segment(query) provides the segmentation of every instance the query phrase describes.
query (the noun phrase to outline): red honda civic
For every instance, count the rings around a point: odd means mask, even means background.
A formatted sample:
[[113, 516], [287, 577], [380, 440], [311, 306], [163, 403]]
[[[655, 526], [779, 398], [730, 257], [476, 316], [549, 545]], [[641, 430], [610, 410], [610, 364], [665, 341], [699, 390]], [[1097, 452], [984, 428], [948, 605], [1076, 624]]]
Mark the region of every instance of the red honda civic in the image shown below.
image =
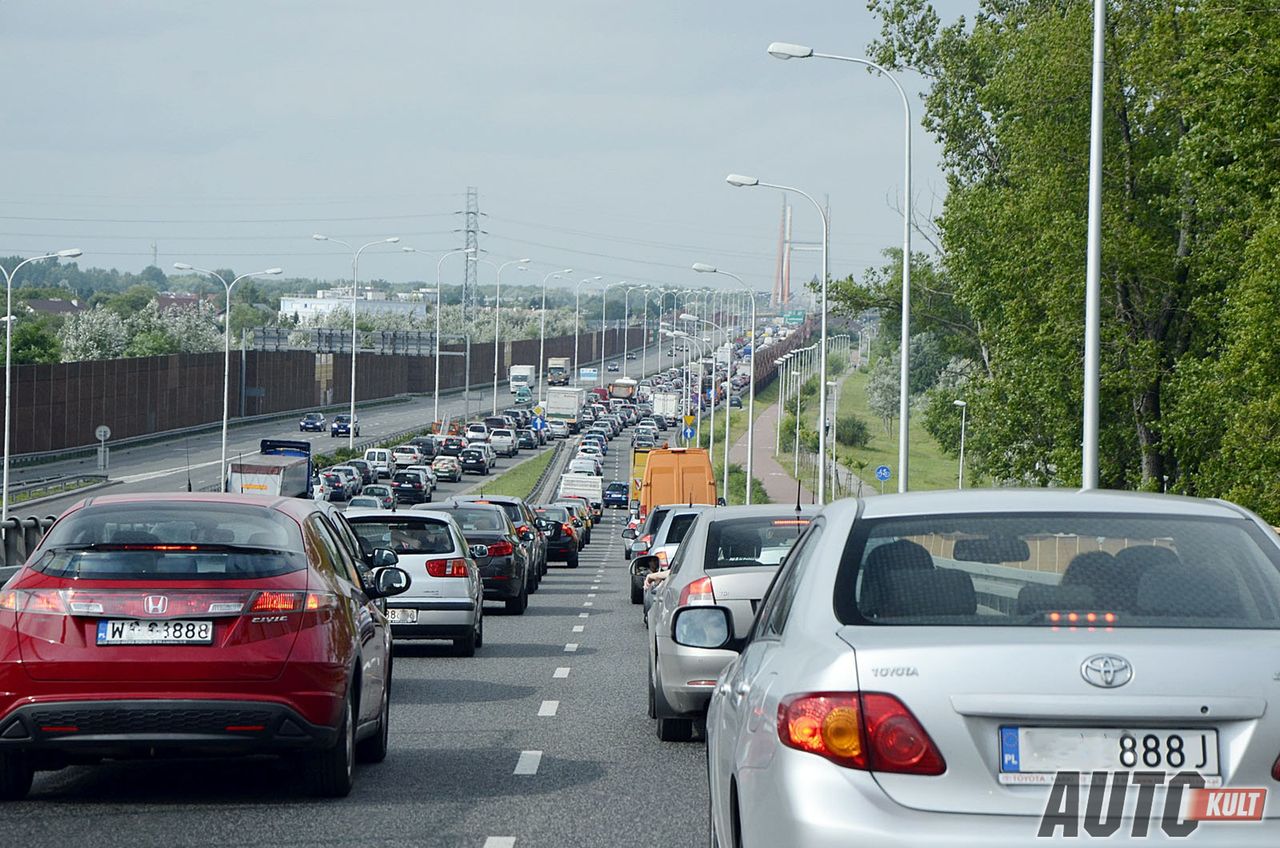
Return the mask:
[[403, 593], [410, 581], [389, 549], [365, 553], [344, 519], [311, 500], [223, 494], [110, 495], [86, 499], [66, 511], [0, 593], [0, 800], [25, 797], [36, 771], [114, 758], [278, 753], [300, 757], [312, 792], [326, 797], [349, 794], [355, 761], [381, 762], [387, 751], [391, 670], [391, 632], [375, 599]]

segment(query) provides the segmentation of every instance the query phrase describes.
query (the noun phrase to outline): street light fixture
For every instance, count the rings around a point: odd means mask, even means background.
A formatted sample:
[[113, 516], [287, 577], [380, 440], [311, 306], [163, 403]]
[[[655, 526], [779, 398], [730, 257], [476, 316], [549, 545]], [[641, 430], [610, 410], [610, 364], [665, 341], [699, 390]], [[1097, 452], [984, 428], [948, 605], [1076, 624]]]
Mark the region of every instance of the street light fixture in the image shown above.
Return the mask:
[[0, 522], [7, 520], [9, 485], [11, 422], [11, 383], [13, 322], [12, 305], [12, 282], [18, 271], [26, 264], [47, 259], [66, 258], [75, 258], [82, 255], [82, 250], [78, 248], [71, 248], [29, 258], [20, 262], [9, 272], [0, 265], [0, 273], [5, 277], [6, 291], [6, 307], [4, 319], [6, 324], [5, 390], [3, 472], [3, 481], [0, 487]]
[[572, 274], [573, 268], [567, 268], [557, 272], [552, 272], [543, 277], [542, 284], [539, 361], [537, 368], [537, 375], [540, 401], [545, 404], [546, 396], [546, 385], [544, 375], [544, 371], [546, 367], [545, 350], [546, 306], [546, 295], [548, 279], [563, 279], [562, 275]]
[[353, 251], [352, 262], [351, 310], [352, 316], [352, 345], [350, 371], [350, 420], [348, 429], [349, 441], [348, 449], [353, 451], [356, 425], [356, 389], [357, 335], [356, 311], [359, 257], [366, 248], [381, 244], [394, 244], [400, 241], [400, 237], [390, 237], [367, 243], [357, 249], [347, 242], [320, 234], [313, 234], [312, 239], [319, 241], [330, 241], [344, 246]]
[[[898, 492], [907, 492], [909, 480], [909, 383], [911, 227], [912, 223], [911, 160], [911, 134], [912, 124], [909, 98], [895, 76], [882, 66], [865, 58], [850, 57], [816, 52], [810, 47], [784, 42], [774, 42], [767, 48], [770, 55], [783, 60], [795, 58], [819, 58], [858, 64], [876, 71], [891, 82], [900, 96], [904, 115], [904, 206], [903, 229], [900, 363], [899, 444]], [[1095, 86], [1095, 104], [1101, 109], [1100, 84]], [[825, 278], [824, 274], [823, 315], [825, 341]], [[1096, 5], [1102, 5], [1105, 0], [1096, 0]], [[1097, 37], [1100, 44], [1101, 32], [1099, 28]], [[825, 383], [825, 364], [822, 377]], [[1089, 451], [1087, 437], [1085, 451]], [[1088, 402], [1086, 397], [1086, 423]]]
[[[176, 270], [190, 271], [212, 277], [223, 284], [226, 295], [224, 317], [224, 357], [223, 408], [221, 434], [220, 492], [227, 492], [228, 472], [227, 468], [228, 452], [229, 400], [229, 366], [231, 301], [232, 291], [237, 283], [244, 279], [282, 274], [282, 269], [277, 267], [244, 274], [236, 277], [229, 283], [223, 276], [214, 271], [179, 262], [172, 265]], [[354, 431], [354, 415], [351, 428]]]
[[967, 402], [963, 400], [954, 400], [953, 405], [960, 408], [962, 414], [958, 477], [958, 489], [963, 489], [964, 458], [965, 448], [965, 437], [967, 413]]
[[[827, 320], [828, 300], [827, 295], [829, 272], [829, 223], [825, 209], [813, 196], [797, 188], [763, 182], [754, 177], [732, 174], [725, 178], [729, 184], [738, 187], [767, 187], [786, 192], [793, 192], [806, 198], [813, 204], [819, 215], [822, 223], [822, 265], [820, 314], [819, 367], [819, 384], [825, 384], [827, 377]], [[825, 463], [819, 462], [817, 481], [817, 499], [820, 504], [825, 504]], [[818, 427], [818, 453], [820, 457], [826, 454], [826, 436], [825, 427]], [[826, 422], [826, 394], [824, 390], [819, 397], [819, 421]]]
[[[751, 316], [748, 337], [750, 346], [748, 418], [747, 433], [746, 490], [745, 505], [751, 505], [752, 500], [753, 461], [754, 449], [754, 403], [756, 379], [755, 364], [755, 352], [756, 348], [755, 333], [757, 318], [755, 292], [742, 278], [733, 273], [724, 271], [705, 263], [693, 263], [694, 272], [720, 274], [735, 280], [747, 290], [749, 296]], [[727, 406], [726, 413], [726, 439], [728, 438], [729, 412]]]

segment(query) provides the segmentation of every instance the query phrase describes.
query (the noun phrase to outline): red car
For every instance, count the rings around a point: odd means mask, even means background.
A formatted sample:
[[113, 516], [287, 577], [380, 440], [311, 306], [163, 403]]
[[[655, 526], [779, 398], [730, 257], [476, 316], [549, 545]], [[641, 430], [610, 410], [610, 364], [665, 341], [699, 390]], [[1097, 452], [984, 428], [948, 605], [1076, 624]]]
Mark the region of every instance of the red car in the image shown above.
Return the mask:
[[108, 758], [253, 754], [292, 755], [317, 796], [345, 796], [351, 790], [354, 761], [381, 762], [388, 747], [391, 633], [374, 599], [402, 593], [410, 581], [389, 549], [364, 554], [349, 526], [326, 505], [303, 499], [213, 494], [167, 494], [91, 497], [66, 511], [0, 593], [0, 800], [25, 797], [35, 772]]

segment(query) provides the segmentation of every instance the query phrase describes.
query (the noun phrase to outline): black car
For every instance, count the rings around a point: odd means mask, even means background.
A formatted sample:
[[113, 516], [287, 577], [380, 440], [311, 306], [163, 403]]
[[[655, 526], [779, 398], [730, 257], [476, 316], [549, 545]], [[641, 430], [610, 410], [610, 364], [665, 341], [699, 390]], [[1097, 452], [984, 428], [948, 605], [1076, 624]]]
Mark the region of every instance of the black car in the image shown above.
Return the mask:
[[432, 459], [439, 454], [439, 446], [435, 436], [419, 436], [409, 440], [407, 443], [416, 446], [422, 455], [424, 460]]
[[547, 571], [547, 559], [545, 535], [537, 525], [536, 521], [537, 517], [529, 506], [523, 499], [513, 496], [486, 496], [482, 495], [468, 496], [451, 496], [449, 503], [493, 504], [501, 507], [513, 523], [530, 562], [533, 575], [530, 592], [536, 591], [542, 577]]
[[488, 461], [481, 449], [472, 447], [469, 447], [462, 450], [459, 456], [460, 463], [464, 472], [470, 472], [484, 475], [488, 475], [490, 472]]
[[372, 466], [367, 462], [361, 459], [353, 459], [343, 463], [355, 468], [359, 471], [362, 479], [362, 485], [368, 485], [377, 482], [377, 475]]
[[323, 432], [326, 428], [326, 419], [323, 413], [315, 412], [305, 414], [299, 422], [299, 432]]
[[390, 484], [399, 503], [417, 504], [431, 501], [431, 493], [429, 484], [421, 472], [408, 470], [396, 472], [393, 476]]
[[621, 509], [628, 509], [630, 497], [629, 484], [625, 482], [616, 481], [609, 484], [606, 488], [603, 494], [603, 504], [605, 508], [614, 507]]
[[515, 526], [502, 508], [495, 504], [482, 504], [449, 502], [431, 508], [449, 513], [462, 531], [476, 563], [482, 581], [484, 599], [505, 601], [507, 613], [521, 615], [527, 607], [532, 568]]
[[626, 360], [635, 360], [639, 357], [634, 351], [626, 353]]
[[612, 373], [620, 371], [619, 366], [616, 362], [611, 362], [607, 364], [607, 371]]
[[[331, 425], [330, 430], [332, 438], [351, 435], [351, 416], [347, 414], [340, 414], [335, 416]], [[357, 416], [354, 426], [354, 434], [357, 438], [360, 434], [360, 424]]]
[[517, 443], [520, 449], [536, 449], [539, 445], [539, 441], [535, 432], [530, 429], [521, 429], [516, 431]]
[[579, 547], [577, 533], [572, 524], [572, 517], [566, 507], [552, 504], [534, 506], [534, 511], [538, 518], [538, 522], [546, 537], [546, 556], [549, 561], [565, 562], [568, 568], [577, 568], [579, 564]]
[[521, 407], [514, 407], [503, 410], [503, 414], [512, 417], [520, 428], [526, 426], [531, 422], [532, 414], [529, 409]]
[[330, 501], [344, 501], [349, 500], [352, 494], [349, 490], [346, 479], [340, 474], [329, 472], [322, 472], [320, 476], [326, 493], [326, 499]]
[[467, 446], [468, 442], [466, 438], [461, 436], [448, 436], [444, 440], [440, 448], [440, 454], [450, 456], [459, 456]]

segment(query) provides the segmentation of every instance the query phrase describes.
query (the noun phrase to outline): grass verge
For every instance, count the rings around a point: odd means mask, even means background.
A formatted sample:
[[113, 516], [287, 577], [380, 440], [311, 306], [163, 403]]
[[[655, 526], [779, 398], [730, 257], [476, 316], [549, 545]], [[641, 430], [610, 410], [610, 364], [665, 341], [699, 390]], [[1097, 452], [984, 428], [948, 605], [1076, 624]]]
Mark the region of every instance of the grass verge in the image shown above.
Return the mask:
[[547, 449], [538, 456], [525, 461], [512, 468], [490, 481], [485, 481], [475, 493], [484, 495], [502, 495], [529, 498], [535, 485], [556, 452], [552, 449]]

